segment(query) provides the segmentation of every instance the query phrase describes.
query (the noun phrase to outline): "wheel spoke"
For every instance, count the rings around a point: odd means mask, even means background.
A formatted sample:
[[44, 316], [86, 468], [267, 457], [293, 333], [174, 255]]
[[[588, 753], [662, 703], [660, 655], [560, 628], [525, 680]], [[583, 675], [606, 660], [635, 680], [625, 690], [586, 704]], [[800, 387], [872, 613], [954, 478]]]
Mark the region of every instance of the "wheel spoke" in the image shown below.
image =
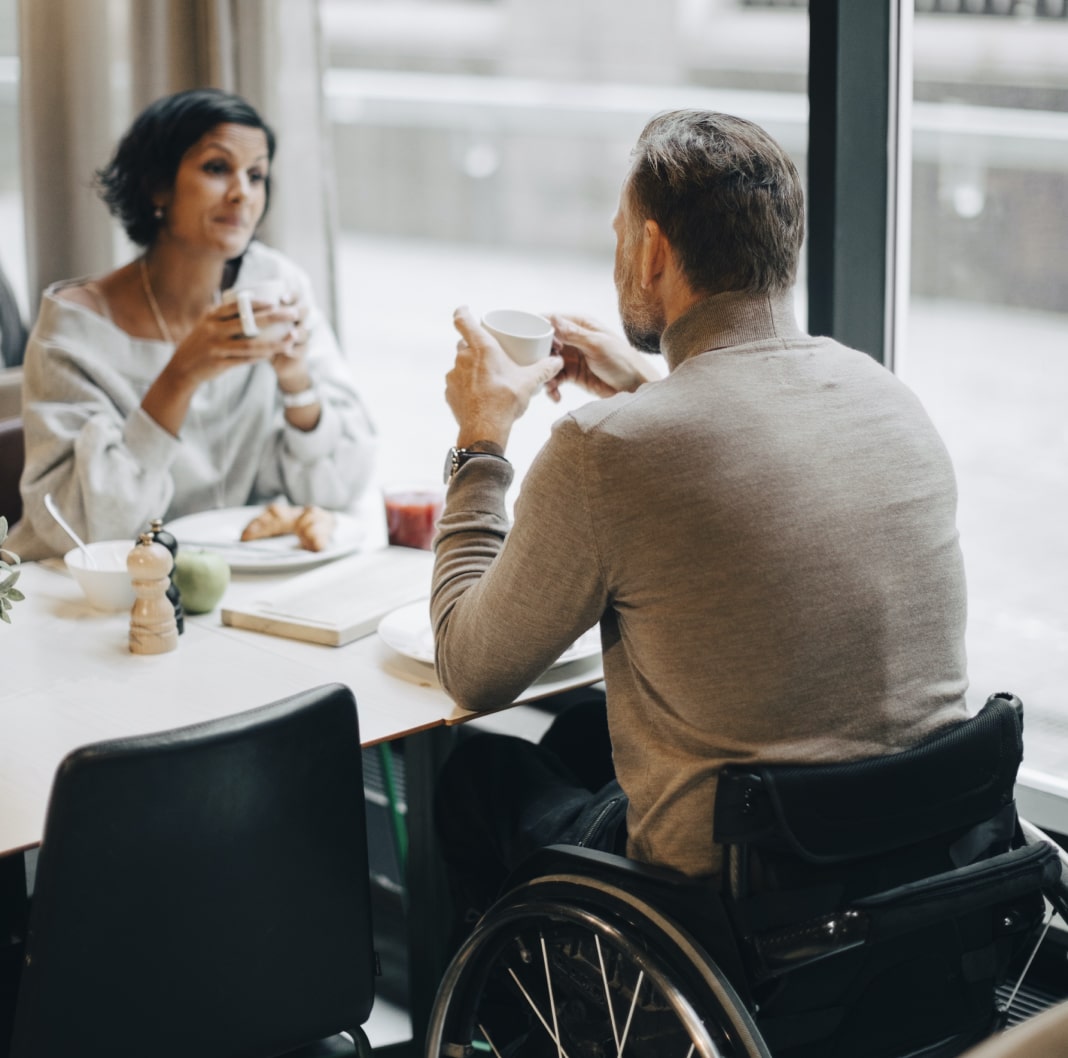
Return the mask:
[[569, 1058], [561, 1043], [526, 989], [521, 982], [513, 969], [509, 967], [508, 972], [533, 1012], [558, 1048], [558, 1054], [565, 1058]]
[[559, 1034], [557, 1011], [553, 992], [551, 975], [544, 933], [540, 933], [540, 940], [549, 1004], [553, 1019], [553, 1028], [552, 1037], [557, 1046], [558, 1058], [563, 1058], [563, 1049]]
[[624, 1027], [622, 1039], [618, 1045], [617, 1058], [621, 1058], [629, 1034], [634, 1012], [636, 1008], [639, 994], [645, 974], [643, 969], [639, 974], [634, 990], [626, 1023]]
[[495, 1045], [490, 1035], [481, 1023], [478, 1023], [478, 1028], [492, 1052], [497, 1058], [503, 1058]]
[[621, 1048], [620, 1039], [606, 971], [600, 937], [595, 935], [595, 942], [601, 974], [605, 998], [610, 1020], [613, 1037], [618, 1053]]

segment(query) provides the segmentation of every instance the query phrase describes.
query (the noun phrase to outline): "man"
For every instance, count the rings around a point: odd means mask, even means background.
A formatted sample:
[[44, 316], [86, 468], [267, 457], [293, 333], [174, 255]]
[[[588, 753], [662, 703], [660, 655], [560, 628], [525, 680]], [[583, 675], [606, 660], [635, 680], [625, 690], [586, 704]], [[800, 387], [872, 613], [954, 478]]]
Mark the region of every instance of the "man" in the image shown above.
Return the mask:
[[[505, 705], [587, 627], [600, 622], [614, 782], [597, 759], [575, 735], [553, 731], [548, 747], [482, 734], [462, 742], [444, 772], [438, 815], [446, 856], [458, 876], [457, 898], [472, 912], [484, 909], [509, 868], [534, 845], [562, 840], [613, 849], [696, 877], [715, 873], [721, 860], [711, 837], [717, 774], [727, 762], [841, 761], [896, 752], [965, 717], [965, 583], [955, 524], [956, 488], [947, 452], [918, 401], [893, 375], [862, 353], [804, 333], [795, 323], [791, 295], [803, 236], [803, 201], [796, 169], [774, 141], [752, 123], [722, 114], [686, 111], [656, 116], [641, 134], [619, 197], [615, 278], [627, 345], [578, 320], [556, 319], [559, 354], [527, 368], [516, 367], [464, 308], [455, 313], [461, 340], [445, 394], [460, 428], [439, 532], [431, 604], [440, 679], [459, 703], [479, 711]], [[504, 498], [513, 473], [503, 455], [511, 427], [540, 386], [574, 380], [601, 398], [560, 419], [526, 478], [509, 527]], [[635, 349], [662, 352], [669, 374], [654, 381]]]

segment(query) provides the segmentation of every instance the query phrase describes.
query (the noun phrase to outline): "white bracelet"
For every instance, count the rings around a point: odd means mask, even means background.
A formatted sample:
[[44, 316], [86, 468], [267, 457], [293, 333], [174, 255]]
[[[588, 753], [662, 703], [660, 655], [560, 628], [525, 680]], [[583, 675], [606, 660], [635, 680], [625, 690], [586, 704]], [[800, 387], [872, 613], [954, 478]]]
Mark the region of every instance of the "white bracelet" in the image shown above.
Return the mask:
[[301, 408], [319, 403], [320, 399], [316, 389], [310, 387], [305, 390], [293, 393], [282, 392], [282, 402], [285, 409]]

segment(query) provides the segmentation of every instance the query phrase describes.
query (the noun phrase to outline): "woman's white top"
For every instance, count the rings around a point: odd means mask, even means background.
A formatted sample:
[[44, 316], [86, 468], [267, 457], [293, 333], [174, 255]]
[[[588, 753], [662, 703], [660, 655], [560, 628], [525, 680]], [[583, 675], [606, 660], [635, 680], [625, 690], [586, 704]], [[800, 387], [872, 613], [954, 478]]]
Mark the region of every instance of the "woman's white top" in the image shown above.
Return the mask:
[[201, 510], [242, 505], [285, 495], [294, 504], [343, 509], [350, 508], [371, 476], [375, 445], [374, 430], [355, 389], [352, 367], [315, 303], [307, 275], [281, 253], [255, 241], [243, 257], [235, 287], [251, 286], [268, 279], [281, 279], [309, 304], [306, 356], [309, 374], [321, 400], [321, 418], [314, 430], [303, 432], [286, 423], [277, 377], [268, 361], [234, 368], [198, 387], [178, 437], [171, 435], [140, 408], [144, 395], [173, 355], [173, 343], [132, 337], [98, 312], [55, 295], [68, 282], [48, 287], [27, 346], [22, 390], [27, 462], [20, 482], [25, 513], [5, 544], [27, 560], [64, 554], [72, 544], [42, 505], [48, 492], [85, 541], [133, 537], [157, 517], [165, 521]]

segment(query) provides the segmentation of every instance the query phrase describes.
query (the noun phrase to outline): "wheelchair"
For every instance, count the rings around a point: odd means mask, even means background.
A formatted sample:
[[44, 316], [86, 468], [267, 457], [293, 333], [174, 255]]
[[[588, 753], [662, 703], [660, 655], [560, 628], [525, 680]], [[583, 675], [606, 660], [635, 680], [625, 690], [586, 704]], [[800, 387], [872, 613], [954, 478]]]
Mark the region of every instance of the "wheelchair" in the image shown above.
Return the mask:
[[563, 845], [540, 850], [521, 866], [456, 954], [442, 979], [431, 1015], [426, 1050], [428, 1058], [467, 1058], [478, 1055], [572, 1058], [818, 1058], [949, 1058], [960, 1054], [1007, 1022], [1013, 995], [1055, 913], [1068, 913], [1068, 858], [1049, 838], [1016, 815], [1012, 789], [1022, 757], [1022, 707], [1015, 695], [997, 694], [975, 716], [898, 755], [832, 765], [729, 766], [720, 775], [712, 833], [724, 850], [724, 871], [715, 881], [697, 880], [605, 853]]

